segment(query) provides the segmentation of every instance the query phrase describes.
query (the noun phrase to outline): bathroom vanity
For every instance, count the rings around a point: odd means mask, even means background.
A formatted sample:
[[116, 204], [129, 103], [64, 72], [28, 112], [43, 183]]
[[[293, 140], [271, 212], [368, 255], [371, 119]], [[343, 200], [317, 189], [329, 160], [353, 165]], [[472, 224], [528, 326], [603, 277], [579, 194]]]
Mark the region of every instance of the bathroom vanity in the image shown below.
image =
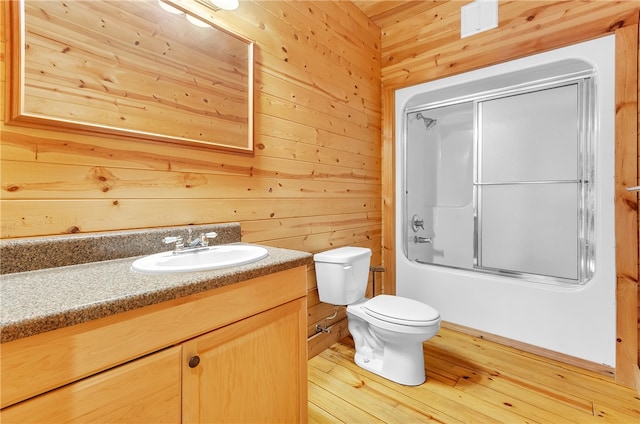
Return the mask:
[[[38, 295], [26, 293], [34, 279], [56, 291], [69, 291], [61, 297], [74, 297], [69, 287], [96, 293], [98, 286], [108, 284], [122, 293], [117, 300], [109, 290], [102, 294], [104, 302], [88, 301], [78, 294], [75, 307], [70, 300], [67, 315], [47, 314], [13, 323], [3, 314], [3, 342], [0, 346], [1, 372], [1, 406], [0, 419], [3, 423], [24, 422], [307, 422], [306, 335], [306, 265], [311, 257], [306, 253], [268, 247], [269, 257], [257, 263], [230, 269], [175, 275], [145, 275], [129, 270], [134, 257], [12, 274], [3, 276], [3, 303], [8, 300], [4, 295], [12, 291], [8, 297], [33, 295], [36, 303]], [[42, 302], [56, 304], [56, 296], [50, 288], [41, 289]], [[49, 330], [58, 321], [60, 328]], [[128, 285], [120, 280], [129, 276]]]

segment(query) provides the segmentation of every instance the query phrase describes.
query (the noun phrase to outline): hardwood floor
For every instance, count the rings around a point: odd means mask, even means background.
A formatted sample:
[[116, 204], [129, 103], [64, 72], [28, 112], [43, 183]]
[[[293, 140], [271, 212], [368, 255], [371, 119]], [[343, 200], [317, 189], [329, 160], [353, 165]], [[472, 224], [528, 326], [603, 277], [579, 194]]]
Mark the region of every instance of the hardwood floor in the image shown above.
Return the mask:
[[415, 387], [402, 386], [359, 368], [352, 360], [354, 351], [351, 339], [347, 337], [308, 361], [309, 399], [309, 423], [421, 423], [425, 422], [458, 423], [598, 423], [640, 424], [640, 396], [635, 390], [617, 385], [603, 376], [571, 366], [451, 330], [442, 328], [437, 335], [424, 344], [427, 380], [423, 385]]

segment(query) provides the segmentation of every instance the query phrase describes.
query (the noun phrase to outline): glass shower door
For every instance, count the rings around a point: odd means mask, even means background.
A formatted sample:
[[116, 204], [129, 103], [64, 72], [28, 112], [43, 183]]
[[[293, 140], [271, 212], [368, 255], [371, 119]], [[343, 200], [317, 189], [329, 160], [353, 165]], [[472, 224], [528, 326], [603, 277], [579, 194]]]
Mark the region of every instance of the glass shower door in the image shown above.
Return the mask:
[[584, 132], [581, 116], [584, 112], [582, 106], [583, 88], [581, 83], [574, 83], [486, 100], [478, 102], [477, 164], [475, 190], [477, 240], [474, 267], [481, 269], [512, 273], [541, 275], [576, 282], [586, 277], [585, 272], [580, 265], [584, 263], [586, 252], [581, 248], [588, 211], [584, 204], [588, 182], [588, 167], [584, 166], [585, 151]]

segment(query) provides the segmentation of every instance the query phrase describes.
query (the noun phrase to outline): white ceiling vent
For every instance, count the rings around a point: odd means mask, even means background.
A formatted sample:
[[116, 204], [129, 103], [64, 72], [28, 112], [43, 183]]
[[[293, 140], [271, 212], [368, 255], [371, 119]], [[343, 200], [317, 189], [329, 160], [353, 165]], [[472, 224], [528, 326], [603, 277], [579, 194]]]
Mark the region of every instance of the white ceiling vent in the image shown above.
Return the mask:
[[461, 38], [467, 37], [498, 26], [498, 0], [476, 0], [466, 5], [461, 7]]

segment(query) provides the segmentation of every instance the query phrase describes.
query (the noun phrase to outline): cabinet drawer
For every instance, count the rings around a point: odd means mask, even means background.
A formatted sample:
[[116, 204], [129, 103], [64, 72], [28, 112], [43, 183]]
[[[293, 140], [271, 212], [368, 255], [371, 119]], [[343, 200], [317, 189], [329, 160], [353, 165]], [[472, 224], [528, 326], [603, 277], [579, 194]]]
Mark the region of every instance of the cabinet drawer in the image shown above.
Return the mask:
[[0, 421], [4, 423], [44, 422], [99, 423], [107, 422], [136, 423], [179, 423], [181, 418], [181, 346], [175, 346], [54, 390], [4, 409], [0, 413]]

